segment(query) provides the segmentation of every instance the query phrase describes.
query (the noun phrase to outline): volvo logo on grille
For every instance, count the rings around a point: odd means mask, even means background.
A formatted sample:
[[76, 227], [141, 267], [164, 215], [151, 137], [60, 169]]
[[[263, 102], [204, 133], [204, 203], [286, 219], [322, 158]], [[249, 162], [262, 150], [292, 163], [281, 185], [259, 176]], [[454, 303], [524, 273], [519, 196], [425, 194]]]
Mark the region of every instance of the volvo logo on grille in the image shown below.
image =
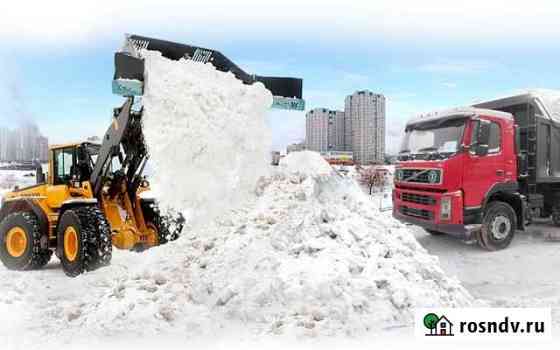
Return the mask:
[[430, 183], [437, 183], [439, 179], [438, 178], [438, 172], [433, 170], [428, 173], [428, 179]]

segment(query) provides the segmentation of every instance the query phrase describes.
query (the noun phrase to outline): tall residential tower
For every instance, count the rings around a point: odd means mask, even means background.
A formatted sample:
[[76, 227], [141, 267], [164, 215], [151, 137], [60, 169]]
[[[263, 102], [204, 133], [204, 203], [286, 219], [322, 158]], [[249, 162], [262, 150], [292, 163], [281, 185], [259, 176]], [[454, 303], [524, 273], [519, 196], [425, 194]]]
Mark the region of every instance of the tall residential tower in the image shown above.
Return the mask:
[[338, 151], [344, 150], [344, 129], [345, 123], [344, 112], [340, 111], [331, 110], [324, 108], [316, 108], [306, 113], [306, 149], [319, 152]]
[[362, 90], [354, 93], [346, 97], [345, 101], [346, 131], [346, 149], [350, 146], [354, 157], [354, 161], [360, 164], [367, 164], [375, 162], [383, 162], [385, 151], [385, 106], [386, 98], [381, 94], [376, 94], [367, 90]]

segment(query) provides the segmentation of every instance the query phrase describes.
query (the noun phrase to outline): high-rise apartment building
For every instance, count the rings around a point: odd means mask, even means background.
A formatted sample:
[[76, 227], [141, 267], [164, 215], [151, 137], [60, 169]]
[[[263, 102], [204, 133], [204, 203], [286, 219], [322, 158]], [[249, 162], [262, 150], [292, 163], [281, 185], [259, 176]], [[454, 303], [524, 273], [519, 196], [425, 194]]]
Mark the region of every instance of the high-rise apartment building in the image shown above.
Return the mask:
[[306, 113], [306, 149], [319, 152], [336, 151], [343, 150], [344, 146], [344, 112], [340, 111], [331, 110], [324, 108], [316, 108]]
[[346, 129], [345, 138], [345, 147], [351, 146], [355, 162], [361, 164], [367, 164], [375, 162], [383, 162], [385, 150], [385, 106], [386, 98], [381, 94], [376, 94], [367, 90], [362, 90], [354, 93], [346, 97], [345, 102]]
[[31, 161], [35, 160], [44, 161], [48, 161], [48, 139], [41, 135], [37, 126], [32, 123], [26, 123], [13, 130], [5, 128], [0, 128], [0, 161], [5, 161], [10, 162], [15, 161], [19, 162], [24, 161]]

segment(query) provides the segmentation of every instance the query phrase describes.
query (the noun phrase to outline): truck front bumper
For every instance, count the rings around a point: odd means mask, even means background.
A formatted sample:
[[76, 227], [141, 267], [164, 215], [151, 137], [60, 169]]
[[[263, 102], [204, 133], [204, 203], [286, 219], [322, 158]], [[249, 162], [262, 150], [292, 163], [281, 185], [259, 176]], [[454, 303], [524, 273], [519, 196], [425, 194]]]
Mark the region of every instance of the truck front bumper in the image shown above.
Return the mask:
[[480, 229], [480, 224], [465, 225], [461, 224], [455, 224], [439, 223], [429, 222], [425, 220], [415, 218], [410, 216], [404, 215], [393, 209], [393, 216], [400, 221], [421, 227], [427, 229], [440, 232], [465, 240], [470, 240], [474, 238], [474, 233]]
[[[463, 204], [463, 200], [461, 192], [446, 193], [408, 189], [395, 188], [393, 192], [393, 216], [400, 221], [419, 226], [426, 229], [440, 232], [451, 235], [464, 240], [470, 240], [474, 238], [474, 233], [480, 229], [480, 224], [472, 224], [464, 221]], [[441, 207], [441, 201], [443, 197], [447, 197], [451, 198], [451, 216], [443, 220], [440, 213]]]

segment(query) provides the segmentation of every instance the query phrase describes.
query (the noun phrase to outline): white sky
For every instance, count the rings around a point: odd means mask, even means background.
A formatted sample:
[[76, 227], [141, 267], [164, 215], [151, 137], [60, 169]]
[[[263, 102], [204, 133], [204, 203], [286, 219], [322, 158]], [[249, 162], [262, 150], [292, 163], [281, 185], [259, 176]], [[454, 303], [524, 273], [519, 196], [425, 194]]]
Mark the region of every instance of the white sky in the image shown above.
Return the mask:
[[[3, 52], [9, 56], [12, 48], [22, 51], [33, 50], [32, 55], [50, 55], [59, 50], [78, 50], [108, 42], [115, 43], [122, 41], [122, 33], [166, 33], [184, 37], [193, 32], [221, 40], [244, 37], [274, 41], [280, 39], [293, 38], [314, 45], [323, 45], [342, 40], [350, 36], [365, 45], [371, 45], [377, 37], [409, 45], [422, 45], [422, 41], [431, 38], [442, 45], [461, 43], [475, 51], [481, 37], [487, 42], [505, 40], [509, 41], [523, 37], [544, 42], [548, 45], [556, 45], [560, 34], [560, 1], [544, 0], [522, 1], [485, 0], [453, 1], [449, 0], [333, 1], [329, 0], [315, 1], [291, 0], [273, 1], [223, 0], [201, 1], [148, 1], [144, 0], [80, 1], [40, 1], [21, 0], [0, 2], [0, 68]], [[483, 61], [442, 61], [427, 63], [417, 69], [424, 72], [458, 74], [477, 71], [491, 71], [496, 68]], [[276, 126], [274, 144], [282, 144], [285, 140], [296, 141], [303, 132], [304, 121], [300, 113], [287, 116], [285, 124]], [[319, 90], [304, 88], [304, 96], [322, 104], [307, 107], [340, 108], [344, 100], [339, 91], [334, 94], [329, 86]], [[397, 101], [401, 109], [407, 113], [416, 110], [419, 106], [406, 106], [404, 95], [411, 91], [378, 91], [387, 95], [390, 110], [392, 101]], [[344, 73], [343, 80], [354, 81], [357, 89], [366, 86], [374, 91], [377, 87], [357, 72]], [[392, 151], [396, 150], [401, 124], [395, 123], [387, 126], [389, 143], [388, 148]], [[457, 81], [442, 80], [441, 85], [449, 89], [456, 89]], [[245, 66], [253, 66], [255, 72], [260, 72], [262, 62], [246, 62]], [[89, 124], [79, 124], [86, 135], [91, 133]], [[10, 72], [1, 73], [0, 78], [7, 82]], [[350, 88], [346, 94], [354, 92]]]
[[[148, 1], [144, 0], [92, 1], [4, 1], [0, 3], [0, 39], [11, 41], [27, 42], [34, 45], [82, 43], [86, 40], [98, 40], [119, 33], [131, 31], [138, 26], [172, 30], [185, 31], [187, 27], [201, 26], [218, 35], [224, 30], [241, 32], [251, 29], [253, 35], [271, 36], [276, 32], [297, 34], [302, 27], [323, 29], [330, 35], [367, 35], [374, 33], [389, 35], [396, 39], [430, 35], [436, 38], [476, 38], [480, 36], [501, 38], [510, 37], [512, 33], [534, 37], [557, 39], [560, 32], [560, 7], [558, 1], [545, 0], [523, 1], [486, 0], [452, 1], [429, 0], [415, 1], [396, 0], [388, 1], [296, 1], [292, 0], [274, 1], [227, 1], [223, 0], [205, 1]], [[263, 28], [257, 33], [253, 32], [255, 27]]]

